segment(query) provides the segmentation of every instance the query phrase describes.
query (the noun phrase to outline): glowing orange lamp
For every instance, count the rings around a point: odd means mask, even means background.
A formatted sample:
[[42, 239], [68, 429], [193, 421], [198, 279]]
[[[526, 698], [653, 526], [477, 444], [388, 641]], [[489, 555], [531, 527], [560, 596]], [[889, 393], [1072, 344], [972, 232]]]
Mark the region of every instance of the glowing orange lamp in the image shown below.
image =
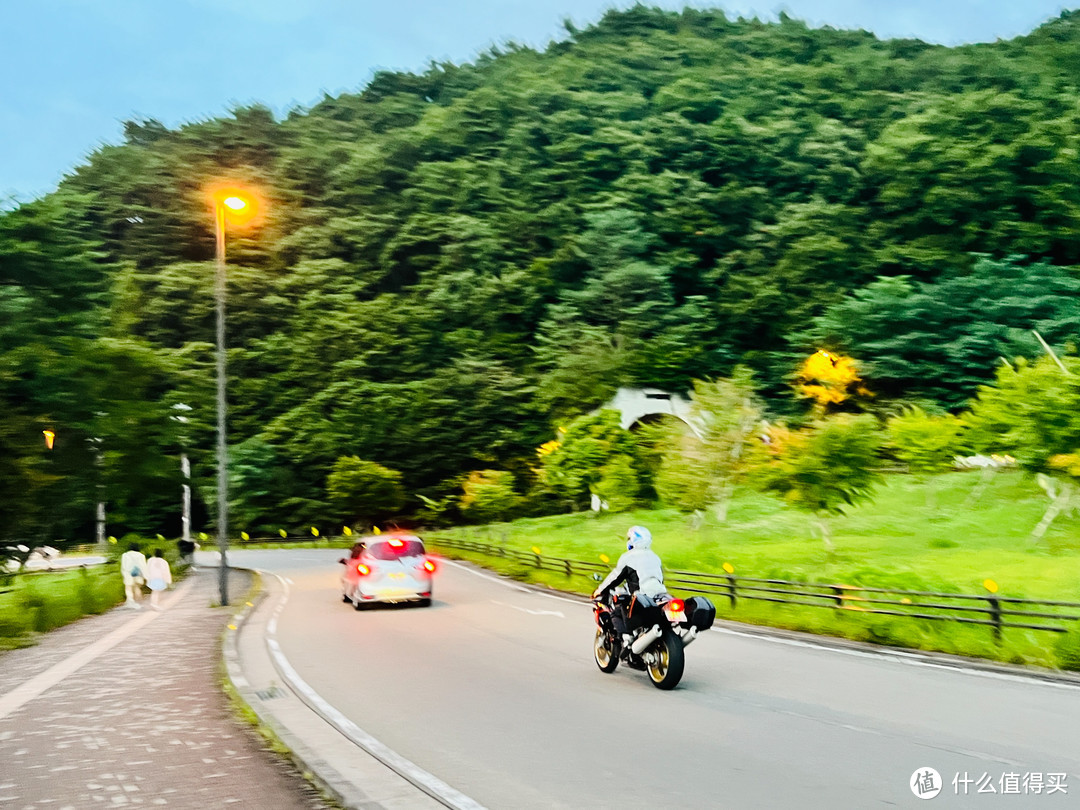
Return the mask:
[[[226, 444], [226, 350], [225, 319], [226, 297], [226, 224], [240, 225], [252, 222], [258, 213], [259, 199], [257, 195], [245, 189], [220, 183], [206, 189], [213, 204], [215, 227], [215, 277], [214, 290], [216, 317], [217, 441], [218, 492], [217, 537], [219, 553], [219, 589], [221, 606], [228, 605], [228, 493], [227, 489], [228, 463]], [[311, 531], [318, 537], [317, 529]]]

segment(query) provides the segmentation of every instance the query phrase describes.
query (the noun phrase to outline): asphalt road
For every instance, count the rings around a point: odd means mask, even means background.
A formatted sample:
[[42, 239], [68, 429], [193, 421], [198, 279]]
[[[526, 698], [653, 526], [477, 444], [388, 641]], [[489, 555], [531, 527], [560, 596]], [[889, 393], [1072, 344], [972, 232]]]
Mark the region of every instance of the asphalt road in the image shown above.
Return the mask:
[[[303, 679], [356, 724], [404, 756], [488, 808], [580, 808], [651, 807], [807, 808], [923, 806], [909, 785], [913, 774], [930, 766], [943, 778], [932, 807], [1069, 807], [1080, 804], [1080, 689], [900, 661], [871, 653], [850, 652], [712, 631], [687, 648], [687, 671], [678, 689], [665, 693], [654, 688], [644, 674], [621, 668], [607, 676], [591, 660], [592, 618], [586, 603], [541, 594], [445, 560], [438, 571], [432, 608], [383, 608], [358, 612], [340, 601], [338, 550], [234, 551], [230, 562], [280, 573], [290, 579], [292, 595], [277, 625], [277, 641]], [[1049, 788], [1063, 782], [1068, 792]]]

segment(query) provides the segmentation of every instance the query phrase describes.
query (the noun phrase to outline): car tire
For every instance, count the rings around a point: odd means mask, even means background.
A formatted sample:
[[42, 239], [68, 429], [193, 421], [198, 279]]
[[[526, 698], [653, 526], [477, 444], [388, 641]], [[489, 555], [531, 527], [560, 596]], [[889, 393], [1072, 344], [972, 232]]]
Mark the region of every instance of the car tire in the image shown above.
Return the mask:
[[421, 607], [430, 607], [432, 603], [432, 599], [430, 598], [423, 598], [417, 603]]
[[352, 599], [350, 598], [348, 594], [343, 593], [342, 596], [342, 600], [344, 603], [348, 603], [352, 602]]

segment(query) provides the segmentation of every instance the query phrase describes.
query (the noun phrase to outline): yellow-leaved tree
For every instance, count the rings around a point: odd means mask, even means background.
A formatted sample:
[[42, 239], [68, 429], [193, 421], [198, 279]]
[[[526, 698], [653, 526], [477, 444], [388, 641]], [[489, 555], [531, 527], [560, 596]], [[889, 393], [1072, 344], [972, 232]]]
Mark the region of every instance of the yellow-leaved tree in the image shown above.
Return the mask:
[[861, 385], [862, 381], [858, 371], [857, 363], [853, 358], [823, 350], [819, 350], [807, 358], [799, 368], [795, 381], [795, 389], [800, 396], [812, 399], [817, 410], [823, 413], [855, 396], [870, 396], [870, 392]]

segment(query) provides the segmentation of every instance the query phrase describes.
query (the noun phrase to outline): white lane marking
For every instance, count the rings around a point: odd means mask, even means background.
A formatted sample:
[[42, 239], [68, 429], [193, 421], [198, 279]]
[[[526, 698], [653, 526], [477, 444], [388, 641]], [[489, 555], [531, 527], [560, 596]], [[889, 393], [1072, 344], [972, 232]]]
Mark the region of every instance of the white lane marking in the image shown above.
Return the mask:
[[528, 588], [507, 582], [501, 578], [479, 572], [468, 566], [467, 566], [445, 558], [441, 561], [445, 563], [465, 571], [467, 571], [478, 577], [500, 583], [508, 588], [522, 592], [533, 592]]
[[560, 595], [518, 585], [508, 582], [504, 579], [479, 572], [470, 566], [464, 565], [455, 561], [443, 558], [442, 562], [448, 564], [479, 577], [497, 582], [509, 588], [522, 592], [529, 593], [551, 599], [564, 602], [578, 606], [585, 606], [581, 600], [571, 598]]
[[534, 610], [503, 602], [496, 600], [491, 600], [492, 603], [512, 608], [531, 615], [538, 615], [536, 616], [547, 615], [556, 616], [560, 618], [565, 618], [565, 615], [559, 611]]
[[[1080, 684], [1042, 679], [1036, 672], [1030, 675], [1002, 673], [925, 660], [918, 652], [888, 651], [863, 651], [841, 648], [829, 644], [783, 638], [765, 633], [743, 632], [727, 628], [713, 627], [711, 631], [779, 644], [878, 660], [892, 660], [899, 663], [1018, 683], [1042, 685], [1065, 689], [1080, 689]], [[511, 584], [501, 578], [479, 573], [470, 567], [445, 558], [445, 562], [475, 575], [504, 585], [515, 590], [526, 591], [545, 597], [581, 605], [580, 601]]]
[[885, 651], [862, 651], [836, 647], [828, 644], [777, 637], [763, 633], [759, 634], [718, 627], [712, 627], [713, 632], [789, 646], [805, 648], [863, 658], [878, 660], [890, 660], [901, 664], [955, 672], [961, 674], [1026, 684], [1034, 684], [1066, 689], [1080, 689], [1080, 684], [1042, 679], [1038, 674], [1014, 674], [967, 668], [962, 666], [925, 660], [917, 653]]
[[[80, 650], [65, 660], [61, 661], [0, 697], [0, 720], [18, 709], [28, 702], [38, 697], [61, 681], [114, 647], [160, 615], [157, 611], [148, 610], [144, 606], [145, 612], [98, 640]], [[168, 601], [162, 603], [162, 608], [167, 609], [190, 588], [194, 580], [189, 579], [176, 590]]]
[[[363, 730], [323, 698], [299, 676], [284, 654], [275, 638], [268, 631], [266, 639], [267, 646], [276, 665], [289, 687], [318, 712], [322, 717], [356, 745], [438, 801], [453, 810], [486, 810], [486, 808], [394, 751]], [[288, 586], [274, 612], [275, 618], [282, 612], [289, 595]], [[275, 575], [283, 584], [288, 581], [279, 575]]]

